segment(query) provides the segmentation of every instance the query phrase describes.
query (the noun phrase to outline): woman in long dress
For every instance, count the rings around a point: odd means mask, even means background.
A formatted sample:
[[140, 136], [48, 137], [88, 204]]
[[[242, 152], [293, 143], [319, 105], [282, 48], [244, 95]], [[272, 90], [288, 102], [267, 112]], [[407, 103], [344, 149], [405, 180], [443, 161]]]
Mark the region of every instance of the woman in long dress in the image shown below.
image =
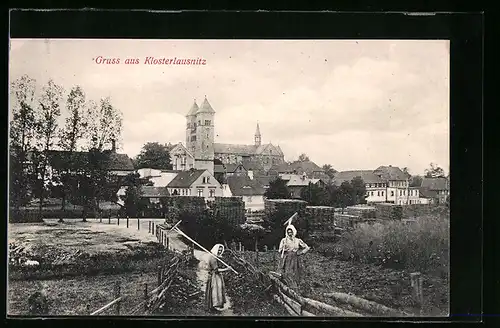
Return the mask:
[[304, 254], [311, 248], [300, 239], [296, 237], [297, 232], [295, 227], [292, 225], [288, 225], [285, 230], [285, 237], [280, 241], [279, 252], [284, 255], [281, 268], [284, 280], [293, 289], [297, 289], [300, 282], [301, 271], [301, 265], [299, 260], [299, 256]]
[[[213, 256], [208, 257], [208, 269], [209, 273], [208, 280], [206, 285], [206, 289], [205, 298], [206, 304], [209, 311], [218, 311], [222, 310], [226, 302], [225, 290], [225, 286], [222, 273], [230, 269], [228, 268], [219, 268], [218, 260]], [[212, 247], [211, 253], [219, 257], [223, 254], [224, 250], [224, 246], [221, 244], [217, 244]]]

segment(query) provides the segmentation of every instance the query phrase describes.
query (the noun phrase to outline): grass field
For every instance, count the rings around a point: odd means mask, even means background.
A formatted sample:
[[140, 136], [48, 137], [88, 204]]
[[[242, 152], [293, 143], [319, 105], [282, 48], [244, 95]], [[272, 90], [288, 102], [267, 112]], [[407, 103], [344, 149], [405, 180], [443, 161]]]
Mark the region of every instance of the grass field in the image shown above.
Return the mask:
[[[23, 248], [25, 256], [40, 263], [36, 268], [25, 268], [9, 265], [8, 296], [8, 315], [29, 315], [27, 300], [32, 293], [43, 290], [46, 292], [50, 306], [50, 315], [85, 315], [95, 310], [113, 299], [113, 290], [116, 282], [120, 282], [122, 292], [127, 298], [122, 305], [122, 313], [126, 313], [133, 306], [142, 301], [144, 284], [150, 284], [150, 291], [157, 280], [157, 266], [172, 257], [156, 242], [156, 238], [148, 232], [149, 220], [141, 220], [139, 231], [135, 220], [135, 227], [122, 225], [93, 222], [81, 222], [81, 220], [68, 220], [63, 223], [56, 223], [57, 220], [47, 220], [43, 224], [9, 224], [8, 235], [9, 244]], [[62, 265], [55, 264], [58, 260], [66, 258]], [[180, 243], [172, 241], [173, 246], [181, 247]], [[156, 220], [155, 223], [160, 223], [164, 220]], [[76, 253], [80, 255], [71, 257]]]

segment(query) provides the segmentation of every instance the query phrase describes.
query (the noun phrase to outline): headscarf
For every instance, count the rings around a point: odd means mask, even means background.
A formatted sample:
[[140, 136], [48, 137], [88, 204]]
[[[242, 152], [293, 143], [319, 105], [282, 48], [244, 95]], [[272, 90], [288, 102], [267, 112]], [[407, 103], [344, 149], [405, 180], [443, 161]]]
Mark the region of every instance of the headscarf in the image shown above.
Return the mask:
[[285, 238], [289, 237], [288, 236], [287, 232], [289, 231], [287, 230], [292, 230], [292, 238], [295, 238], [297, 233], [297, 232], [296, 228], [292, 225], [287, 225], [285, 231]]
[[222, 249], [222, 253], [219, 255], [223, 255], [221, 254], [223, 253], [225, 249], [224, 250], [224, 245], [220, 244], [215, 244], [211, 250], [211, 253], [216, 256], [219, 256], [218, 252], [221, 247]]

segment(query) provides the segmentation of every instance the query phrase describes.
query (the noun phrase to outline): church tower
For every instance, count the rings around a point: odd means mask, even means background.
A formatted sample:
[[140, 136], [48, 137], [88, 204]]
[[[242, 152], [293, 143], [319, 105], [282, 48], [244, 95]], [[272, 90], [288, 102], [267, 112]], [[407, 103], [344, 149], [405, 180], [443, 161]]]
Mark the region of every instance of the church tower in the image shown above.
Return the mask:
[[212, 174], [214, 174], [214, 120], [215, 112], [205, 96], [205, 98], [202, 104], [196, 112], [196, 123], [195, 149], [194, 153], [195, 161], [195, 169], [207, 169]]
[[255, 146], [259, 147], [261, 144], [261, 135], [260, 130], [258, 122], [257, 124], [256, 131], [254, 136], [254, 140]]
[[194, 154], [195, 149], [196, 135], [196, 114], [199, 109], [198, 105], [197, 104], [195, 99], [194, 102], [189, 112], [187, 113], [186, 118], [187, 125], [186, 126], [186, 147], [190, 152]]

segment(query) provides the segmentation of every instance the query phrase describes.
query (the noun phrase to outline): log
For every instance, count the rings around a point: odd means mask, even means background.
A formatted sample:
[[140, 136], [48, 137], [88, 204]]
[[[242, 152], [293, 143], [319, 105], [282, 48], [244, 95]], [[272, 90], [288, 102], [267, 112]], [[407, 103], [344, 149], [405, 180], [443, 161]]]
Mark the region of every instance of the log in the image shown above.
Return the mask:
[[350, 311], [346, 310], [324, 303], [314, 300], [307, 298], [303, 298], [305, 302], [305, 304], [320, 311], [328, 313], [336, 316], [355, 317], [361, 317], [364, 315]]
[[370, 313], [377, 314], [381, 314], [389, 316], [408, 316], [408, 314], [387, 307], [380, 304], [357, 297], [356, 296], [338, 292], [323, 293], [324, 297], [328, 297], [340, 302], [351, 305], [356, 308], [361, 309]]
[[289, 297], [280, 290], [278, 291], [283, 301], [289, 306], [298, 314], [299, 314], [302, 312], [302, 308], [300, 304], [300, 303]]
[[291, 316], [297, 316], [299, 315], [282, 300], [280, 298], [278, 295], [274, 294], [273, 297], [274, 300], [278, 303], [284, 307]]
[[305, 299], [296, 292], [284, 284], [276, 278], [271, 274], [268, 275], [273, 282], [278, 285], [278, 287], [290, 297], [294, 299], [296, 301], [303, 307], [306, 303]]

